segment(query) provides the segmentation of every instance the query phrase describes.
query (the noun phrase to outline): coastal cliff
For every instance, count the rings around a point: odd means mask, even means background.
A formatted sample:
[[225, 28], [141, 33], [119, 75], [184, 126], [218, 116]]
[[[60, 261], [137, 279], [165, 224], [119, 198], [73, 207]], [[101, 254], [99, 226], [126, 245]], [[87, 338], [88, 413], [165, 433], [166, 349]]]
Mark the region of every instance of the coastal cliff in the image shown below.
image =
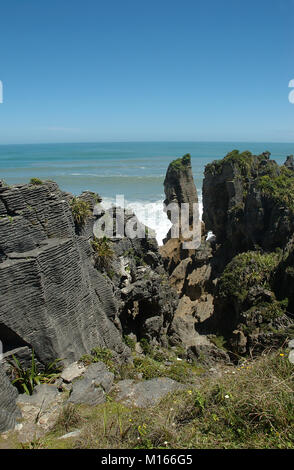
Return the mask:
[[[222, 159], [207, 165], [205, 169], [203, 187], [203, 221], [205, 225], [201, 245], [192, 253], [187, 252], [178, 258], [177, 263], [169, 263], [174, 258], [167, 253], [168, 241], [161, 253], [168, 258], [165, 262], [171, 267], [170, 282], [177, 289], [180, 299], [171, 329], [172, 341], [182, 342], [199, 356], [199, 348], [209, 353], [208, 340], [220, 344], [226, 344], [227, 351], [233, 359], [235, 354], [257, 353], [268, 347], [278, 346], [293, 336], [293, 276], [294, 183], [293, 156], [288, 156], [285, 165], [280, 166], [270, 158], [270, 154], [266, 152], [260, 155], [253, 155], [249, 152], [239, 153], [236, 149]], [[209, 231], [213, 232], [213, 236], [207, 237]]]
[[[61, 357], [64, 364], [70, 364], [97, 347], [110, 349], [120, 363], [131, 361], [131, 352], [123, 340], [123, 334], [133, 334], [139, 341], [143, 336], [151, 343], [166, 343], [166, 333], [177, 303], [177, 296], [171, 292], [164, 281], [166, 277], [155, 238], [132, 239], [125, 237], [112, 240], [104, 239], [104, 244], [96, 240], [93, 233], [94, 223], [107, 212], [101, 211], [94, 215], [94, 206], [102, 200], [97, 194], [86, 192], [77, 198], [61, 191], [55, 183], [35, 180], [30, 184], [8, 187], [2, 184], [0, 189], [0, 339], [2, 343], [5, 363], [14, 355], [25, 366], [29, 366], [33, 350], [37, 361], [41, 366]], [[11, 387], [6, 376], [1, 373], [0, 394], [1, 429], [12, 426], [16, 388]], [[135, 215], [127, 213], [124, 218], [124, 224]], [[114, 213], [108, 212], [109, 217], [114, 217]], [[8, 395], [11, 400], [7, 407]]]
[[[159, 249], [153, 233], [139, 221], [133, 213], [118, 207], [105, 210], [99, 194], [85, 191], [78, 197], [60, 190], [56, 183], [34, 179], [28, 185], [0, 186], [0, 337], [3, 347], [3, 358], [0, 368], [0, 432], [14, 428], [28, 403], [35, 407], [37, 417], [44, 397], [49, 396], [56, 410], [64, 399], [70, 404], [85, 403], [92, 406], [106, 402], [106, 395], [111, 392], [117, 400], [145, 407], [154, 404], [171, 391], [184, 390], [184, 384], [199, 385], [199, 375], [217, 374], [226, 367], [235, 365], [241, 356], [254, 356], [269, 348], [279, 348], [294, 337], [294, 272], [294, 184], [293, 157], [289, 156], [282, 166], [271, 160], [268, 152], [256, 156], [248, 152], [233, 151], [224, 158], [206, 166], [203, 187], [203, 218], [201, 243], [193, 249], [185, 249], [182, 234], [177, 238], [166, 237], [164, 245]], [[190, 225], [193, 207], [198, 201], [189, 154], [169, 165], [164, 184], [166, 203], [189, 204]], [[11, 382], [11, 359], [17, 360], [25, 372], [31, 367], [32, 357], [40, 373], [48, 368], [48, 363], [60, 358], [65, 371], [53, 385], [39, 384], [30, 396], [24, 397]], [[144, 236], [132, 237], [134, 231]], [[107, 231], [113, 227], [115, 235]]]

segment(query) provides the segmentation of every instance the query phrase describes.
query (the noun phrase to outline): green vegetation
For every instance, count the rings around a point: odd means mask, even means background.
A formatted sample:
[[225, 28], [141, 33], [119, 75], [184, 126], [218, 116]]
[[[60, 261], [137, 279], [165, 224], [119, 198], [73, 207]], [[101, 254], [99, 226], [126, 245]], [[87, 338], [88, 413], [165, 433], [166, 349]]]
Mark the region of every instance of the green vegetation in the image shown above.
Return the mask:
[[35, 177], [30, 179], [30, 184], [35, 185], [35, 186], [38, 185], [42, 185], [43, 183], [44, 182], [40, 179]]
[[173, 169], [176, 170], [184, 171], [190, 163], [191, 162], [191, 158], [190, 154], [186, 154], [186, 155], [171, 162], [169, 166]]
[[92, 212], [91, 211], [90, 203], [87, 202], [74, 196], [70, 204], [75, 224], [79, 227], [82, 227], [85, 223], [87, 218], [91, 216]]
[[250, 175], [250, 171], [254, 162], [254, 157], [250, 151], [245, 151], [241, 153], [235, 149], [227, 154], [223, 159], [216, 160], [206, 166], [206, 170], [214, 174], [220, 174], [222, 170], [224, 163], [230, 162], [238, 165], [241, 171], [241, 176], [247, 177]]
[[[214, 174], [214, 175], [221, 174], [224, 164], [230, 163], [238, 167], [240, 171], [240, 175], [243, 179], [243, 183], [247, 183], [248, 178], [252, 177], [253, 170], [257, 175], [260, 162], [266, 158], [264, 153], [256, 156], [247, 150], [240, 153], [239, 150], [235, 149], [227, 154], [223, 159], [216, 160], [211, 163], [207, 165], [205, 171]], [[267, 174], [271, 177], [277, 177], [277, 164], [273, 161], [269, 161], [266, 168]], [[263, 170], [264, 172], [264, 165]]]
[[133, 379], [137, 380], [139, 376], [145, 379], [161, 377], [168, 377], [182, 383], [192, 383], [204, 370], [201, 366], [189, 363], [184, 360], [178, 360], [176, 354], [172, 351], [151, 346], [146, 339], [141, 340], [140, 344], [146, 355], [137, 355], [135, 352], [135, 341], [128, 336], [124, 336], [124, 340], [133, 352], [133, 363], [130, 363], [121, 365], [114, 360], [113, 352], [109, 349], [96, 347], [92, 350], [90, 354], [83, 355], [79, 360], [87, 366], [92, 363], [103, 361], [108, 369], [115, 374], [116, 379]]
[[167, 377], [172, 379], [181, 383], [194, 383], [204, 371], [202, 367], [196, 364], [191, 364], [184, 360], [179, 360], [174, 352], [172, 351], [151, 346], [145, 338], [144, 338], [139, 342], [145, 354], [146, 355], [134, 355], [133, 360], [133, 366], [128, 365], [121, 368], [120, 375], [124, 378], [137, 379], [140, 375], [144, 380], [161, 377]]
[[258, 184], [259, 188], [261, 189], [263, 194], [273, 199], [276, 203], [280, 205], [288, 208], [292, 211], [294, 211], [294, 181], [293, 172], [285, 167], [281, 167], [281, 172], [279, 176], [273, 177], [269, 175], [265, 175], [260, 178]]
[[250, 172], [251, 169], [254, 162], [254, 157], [250, 151], [245, 151], [241, 153], [237, 150], [233, 150], [232, 152], [228, 153], [224, 159], [224, 162], [230, 162], [238, 164], [239, 167], [243, 176], [249, 176]]
[[152, 354], [152, 347], [146, 338], [141, 338], [140, 343], [140, 345], [145, 355]]
[[115, 364], [113, 358], [113, 353], [110, 349], [97, 347], [91, 350], [91, 354], [87, 354], [82, 356], [79, 360], [85, 364], [86, 366], [92, 363], [103, 362], [111, 372], [115, 372], [116, 370]]
[[218, 286], [218, 292], [220, 297], [232, 298], [236, 298], [239, 302], [243, 302], [247, 297], [249, 289], [254, 286], [260, 285], [266, 288], [270, 289], [270, 282], [272, 274], [281, 258], [281, 254], [278, 252], [262, 254], [259, 252], [254, 252], [252, 251], [239, 254], [228, 264], [220, 278]]
[[95, 261], [96, 265], [100, 268], [108, 268], [110, 263], [114, 256], [114, 252], [111, 246], [111, 243], [109, 239], [105, 236], [102, 238], [98, 238], [94, 237], [93, 241], [91, 241], [91, 244], [93, 249], [95, 253]]
[[39, 369], [36, 363], [34, 351], [32, 351], [31, 367], [27, 369], [23, 367], [18, 359], [14, 356], [12, 356], [14, 361], [10, 361], [11, 370], [12, 384], [16, 386], [20, 393], [25, 393], [31, 396], [36, 385], [43, 383], [52, 383], [59, 377], [62, 370], [60, 363], [62, 359], [57, 359], [45, 366], [44, 370]]
[[[279, 331], [274, 331], [273, 326], [277, 327], [277, 319], [285, 315], [288, 304], [288, 299], [277, 300], [272, 290], [272, 286], [277, 266], [282, 258], [282, 253], [280, 249], [275, 252], [262, 254], [258, 252], [248, 252], [238, 255], [228, 264], [220, 278], [218, 285], [218, 298], [225, 301], [226, 309], [223, 310], [229, 313], [233, 308], [235, 312], [241, 311], [243, 314], [239, 319], [238, 329], [242, 330], [245, 335], [261, 332], [260, 334], [271, 332], [275, 334], [275, 338], [282, 337]], [[284, 343], [281, 340], [279, 344]]]
[[205, 377], [197, 387], [189, 386], [186, 389], [169, 394], [156, 406], [146, 409], [130, 408], [110, 400], [104, 404], [93, 407], [76, 405], [81, 433], [76, 439], [59, 440], [58, 437], [77, 426], [71, 410], [59, 420], [59, 427], [55, 428], [44, 437], [33, 442], [30, 447], [39, 448], [86, 448], [101, 449], [122, 448], [155, 449], [159, 448], [174, 449], [273, 449], [294, 449], [294, 369], [287, 357], [287, 351], [281, 350], [260, 357], [253, 361], [246, 361], [235, 367], [228, 367], [220, 377]]
[[71, 403], [69, 403], [64, 405], [55, 423], [54, 428], [55, 430], [68, 433], [72, 429], [77, 428], [82, 422], [82, 418], [79, 412], [78, 407]]
[[[129, 249], [124, 251], [122, 255], [124, 257], [128, 257], [132, 258], [135, 262], [136, 266], [144, 266], [147, 264], [144, 260], [142, 256], [140, 256], [136, 255], [136, 251], [132, 248]], [[130, 267], [128, 267], [129, 271], [130, 273]], [[128, 271], [127, 268], [126, 271]]]
[[222, 336], [209, 335], [209, 339], [214, 345], [220, 349], [227, 350], [226, 343], [226, 339]]
[[133, 351], [135, 350], [136, 341], [134, 339], [127, 335], [126, 335], [122, 337], [124, 338], [123, 339], [126, 345]]
[[[278, 301], [274, 299], [272, 302], [260, 302], [256, 305], [255, 305], [245, 312], [246, 318], [246, 324], [241, 323], [238, 328], [243, 331], [244, 335], [252, 334], [257, 328], [264, 333], [270, 332], [274, 334], [277, 341], [278, 336], [283, 337], [283, 331], [285, 334], [285, 328], [280, 329], [282, 330], [277, 330], [272, 327], [272, 321], [284, 315], [288, 300]], [[274, 344], [274, 339], [272, 339], [272, 343]], [[282, 344], [285, 341], [281, 341]]]

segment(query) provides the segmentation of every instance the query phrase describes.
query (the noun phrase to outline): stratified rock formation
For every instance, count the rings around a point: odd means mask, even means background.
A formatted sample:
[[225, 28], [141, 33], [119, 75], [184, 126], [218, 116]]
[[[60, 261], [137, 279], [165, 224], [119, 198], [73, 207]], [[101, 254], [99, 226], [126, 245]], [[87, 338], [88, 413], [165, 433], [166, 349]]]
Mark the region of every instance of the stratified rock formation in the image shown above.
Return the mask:
[[[183, 157], [173, 161], [169, 164], [164, 182], [164, 189], [166, 198], [164, 202], [165, 209], [169, 218], [178, 230], [178, 238], [172, 237], [172, 227], [169, 231], [164, 241], [164, 247], [160, 250], [165, 262], [166, 267], [170, 274], [182, 259], [188, 257], [194, 250], [183, 249], [183, 241], [189, 239], [189, 234], [183, 233], [183, 227], [181, 222], [182, 206], [185, 203], [188, 207], [188, 218], [189, 226], [192, 226], [194, 218], [199, 219], [198, 203], [198, 197], [196, 188], [193, 177], [191, 163], [191, 155], [186, 153]], [[176, 215], [178, 214], [178, 221], [172, 220], [172, 213], [168, 208], [171, 204], [178, 208]]]
[[[271, 160], [268, 152], [258, 155], [253, 155], [248, 151], [240, 153], [235, 149], [222, 160], [217, 160], [206, 166], [203, 187], [203, 218], [205, 229], [201, 245], [195, 252], [184, 255], [177, 260], [166, 251], [166, 244], [161, 253], [168, 258], [166, 262], [171, 270], [170, 282], [176, 287], [180, 297], [180, 302], [170, 329], [171, 341], [181, 341], [192, 350], [209, 340], [220, 344], [225, 342], [229, 350], [238, 354], [260, 351], [267, 347], [278, 346], [294, 334], [293, 322], [294, 314], [293, 282], [294, 240], [294, 186], [293, 157], [289, 156], [282, 166]], [[213, 232], [213, 237], [205, 240], [208, 231]]]
[[16, 401], [18, 394], [16, 388], [12, 386], [9, 380], [0, 365], [0, 432], [13, 428], [16, 424], [16, 420], [20, 417], [20, 412], [16, 405]]
[[198, 196], [193, 177], [191, 163], [191, 157], [189, 153], [180, 158], [175, 160], [169, 164], [164, 182], [164, 189], [166, 197], [164, 203], [167, 207], [171, 203], [176, 203], [179, 207], [183, 203], [189, 203], [189, 220], [192, 224], [193, 212], [193, 204], [198, 202]]
[[217, 160], [206, 166], [203, 187], [203, 219], [206, 229], [212, 231], [216, 237], [216, 243], [221, 244], [227, 260], [239, 253], [250, 250], [261, 249], [271, 251], [286, 245], [293, 233], [294, 226], [291, 197], [293, 174], [286, 166], [279, 167], [276, 162], [269, 159], [270, 154], [266, 152], [258, 156], [253, 155], [249, 152], [240, 153], [235, 149], [222, 160]]
[[34, 184], [1, 188], [0, 199], [0, 251], [1, 255], [0, 272], [0, 338], [3, 344], [4, 353], [17, 348], [27, 346], [34, 349], [37, 357], [44, 364], [55, 358], [62, 357], [68, 364], [95, 346], [108, 347], [120, 353], [124, 352], [125, 348], [120, 334], [113, 321], [117, 313], [111, 285], [94, 266], [89, 234], [77, 235], [69, 201], [54, 183], [46, 182], [39, 185]]
[[252, 155], [249, 151], [241, 153], [235, 150], [225, 157], [206, 166], [203, 187], [203, 203], [204, 207], [203, 218], [207, 230], [211, 230], [215, 236], [215, 248], [213, 253], [214, 267], [214, 281], [216, 285], [214, 292], [214, 311], [212, 316], [204, 322], [202, 330], [206, 332], [212, 331], [226, 338], [230, 349], [235, 350], [238, 354], [250, 351], [259, 351], [265, 348], [283, 343], [287, 336], [292, 335], [293, 297], [290, 278], [293, 265], [294, 199], [294, 175], [292, 169], [293, 156], [288, 157], [285, 164], [280, 166], [274, 161], [270, 160], [270, 155], [267, 151], [259, 155]]
[[[125, 341], [140, 355], [144, 355], [143, 345], [155, 350], [171, 345], [175, 351], [181, 350], [181, 356], [210, 366], [216, 362], [226, 363], [248, 353], [257, 353], [268, 347], [279, 346], [294, 337], [294, 158], [290, 155], [282, 166], [271, 160], [268, 152], [258, 155], [234, 150], [225, 157], [206, 166], [203, 187], [203, 203], [204, 207], [201, 243], [191, 249], [184, 248], [185, 234], [173, 239], [170, 232], [159, 252], [154, 235], [130, 212], [118, 207], [104, 210], [99, 195], [86, 191], [77, 198], [60, 190], [55, 183], [33, 180], [31, 184], [8, 187], [0, 183], [0, 340], [3, 345], [4, 358], [0, 366], [0, 432], [14, 427], [20, 415], [16, 403], [38, 403], [52, 389], [42, 386], [32, 398], [17, 398], [18, 393], [7, 377], [7, 362], [14, 354], [25, 367], [29, 367], [33, 349], [39, 371], [50, 361], [61, 357], [65, 365], [72, 364], [64, 373], [63, 386], [74, 377], [84, 376], [72, 385], [71, 401], [75, 403], [101, 403], [112, 386], [114, 375], [99, 363], [86, 370], [76, 362], [95, 348], [108, 348], [118, 367], [133, 360]], [[189, 206], [189, 224], [192, 224], [193, 208], [198, 201], [189, 154], [169, 164], [164, 186], [167, 204], [175, 203], [181, 213], [181, 203]], [[179, 386], [165, 379], [138, 384], [132, 380], [120, 382], [122, 396], [129, 398], [128, 387], [142, 395], [142, 404], [154, 388], [154, 401], [161, 397], [160, 386], [166, 392]]]
[[[169, 340], [172, 345], [183, 344], [187, 351], [189, 356], [200, 356], [204, 350], [208, 352], [216, 349], [206, 336], [197, 333], [197, 325], [211, 316], [213, 312], [213, 298], [211, 294], [211, 275], [212, 269], [210, 263], [212, 256], [211, 244], [203, 239], [201, 244], [195, 249], [185, 249], [182, 235], [178, 238], [171, 238], [171, 230], [164, 241], [164, 246], [160, 250], [166, 267], [170, 274], [170, 283], [177, 291], [180, 298], [174, 319], [169, 329]], [[181, 213], [181, 204], [185, 203], [189, 205], [190, 225], [192, 222], [194, 205], [198, 203], [198, 198], [192, 172], [190, 155], [186, 155], [174, 161], [169, 165], [164, 183], [164, 188], [166, 196], [165, 204], [176, 203]], [[219, 351], [219, 355], [223, 360], [228, 360], [227, 356]], [[196, 217], [200, 215], [197, 210]]]
[[[166, 276], [155, 239], [130, 239], [126, 237], [103, 241], [101, 246], [93, 236], [93, 226], [106, 211], [100, 210], [97, 215], [93, 215], [94, 205], [102, 201], [95, 193], [85, 192], [78, 199], [78, 205], [72, 206], [73, 196], [60, 190], [54, 182], [34, 181], [32, 185], [0, 186], [0, 339], [2, 343], [5, 362], [13, 353], [26, 366], [30, 365], [32, 349], [38, 363], [44, 365], [60, 357], [66, 365], [71, 363], [96, 347], [112, 349], [119, 361], [128, 361], [131, 352], [122, 339], [123, 332], [134, 333], [139, 338], [146, 337], [150, 342], [167, 343], [166, 333], [177, 304], [177, 295], [172, 293], [167, 284]], [[0, 397], [8, 414], [0, 410], [2, 429], [13, 426], [14, 421], [13, 414], [16, 390], [5, 378], [0, 383]], [[105, 264], [105, 246], [110, 254]], [[133, 214], [125, 214], [125, 225]], [[147, 231], [143, 225], [143, 234]], [[110, 210], [109, 217], [114, 217]]]

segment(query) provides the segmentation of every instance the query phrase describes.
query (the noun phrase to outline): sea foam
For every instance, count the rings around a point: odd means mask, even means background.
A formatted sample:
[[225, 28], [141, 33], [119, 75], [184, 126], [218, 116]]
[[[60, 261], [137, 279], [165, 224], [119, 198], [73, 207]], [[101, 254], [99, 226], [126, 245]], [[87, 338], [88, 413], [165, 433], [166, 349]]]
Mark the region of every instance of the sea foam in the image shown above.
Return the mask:
[[[132, 210], [137, 217], [139, 221], [154, 230], [156, 234], [156, 239], [160, 247], [163, 243], [163, 241], [172, 225], [168, 218], [163, 209], [163, 200], [158, 200], [154, 202], [142, 201], [131, 201], [125, 200], [125, 208]], [[109, 198], [104, 198], [102, 204], [106, 209], [111, 208], [116, 203], [115, 199]], [[198, 195], [199, 199], [199, 213], [201, 219], [202, 217], [203, 208], [201, 195]]]

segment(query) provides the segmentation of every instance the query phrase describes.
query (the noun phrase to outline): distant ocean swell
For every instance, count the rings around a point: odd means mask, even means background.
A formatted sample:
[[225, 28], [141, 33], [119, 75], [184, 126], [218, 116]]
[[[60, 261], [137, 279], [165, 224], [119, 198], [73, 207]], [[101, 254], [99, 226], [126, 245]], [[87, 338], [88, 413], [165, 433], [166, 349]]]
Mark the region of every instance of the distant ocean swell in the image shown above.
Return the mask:
[[131, 207], [141, 221], [157, 232], [157, 240], [161, 244], [170, 227], [170, 223], [163, 210], [164, 191], [163, 184], [167, 168], [171, 161], [187, 153], [191, 154], [192, 166], [195, 183], [199, 194], [199, 209], [202, 214], [201, 190], [205, 165], [216, 159], [221, 158], [234, 149], [248, 150], [256, 154], [269, 150], [272, 154], [272, 158], [279, 163], [284, 163], [286, 156], [294, 153], [294, 145], [289, 143], [211, 142], [115, 142], [111, 143], [42, 144], [28, 145], [0, 145], [0, 178], [5, 180], [9, 184], [28, 183], [32, 177], [56, 181], [62, 190], [78, 195], [87, 190], [99, 193], [106, 205], [114, 204], [116, 195], [124, 195], [127, 207]]

